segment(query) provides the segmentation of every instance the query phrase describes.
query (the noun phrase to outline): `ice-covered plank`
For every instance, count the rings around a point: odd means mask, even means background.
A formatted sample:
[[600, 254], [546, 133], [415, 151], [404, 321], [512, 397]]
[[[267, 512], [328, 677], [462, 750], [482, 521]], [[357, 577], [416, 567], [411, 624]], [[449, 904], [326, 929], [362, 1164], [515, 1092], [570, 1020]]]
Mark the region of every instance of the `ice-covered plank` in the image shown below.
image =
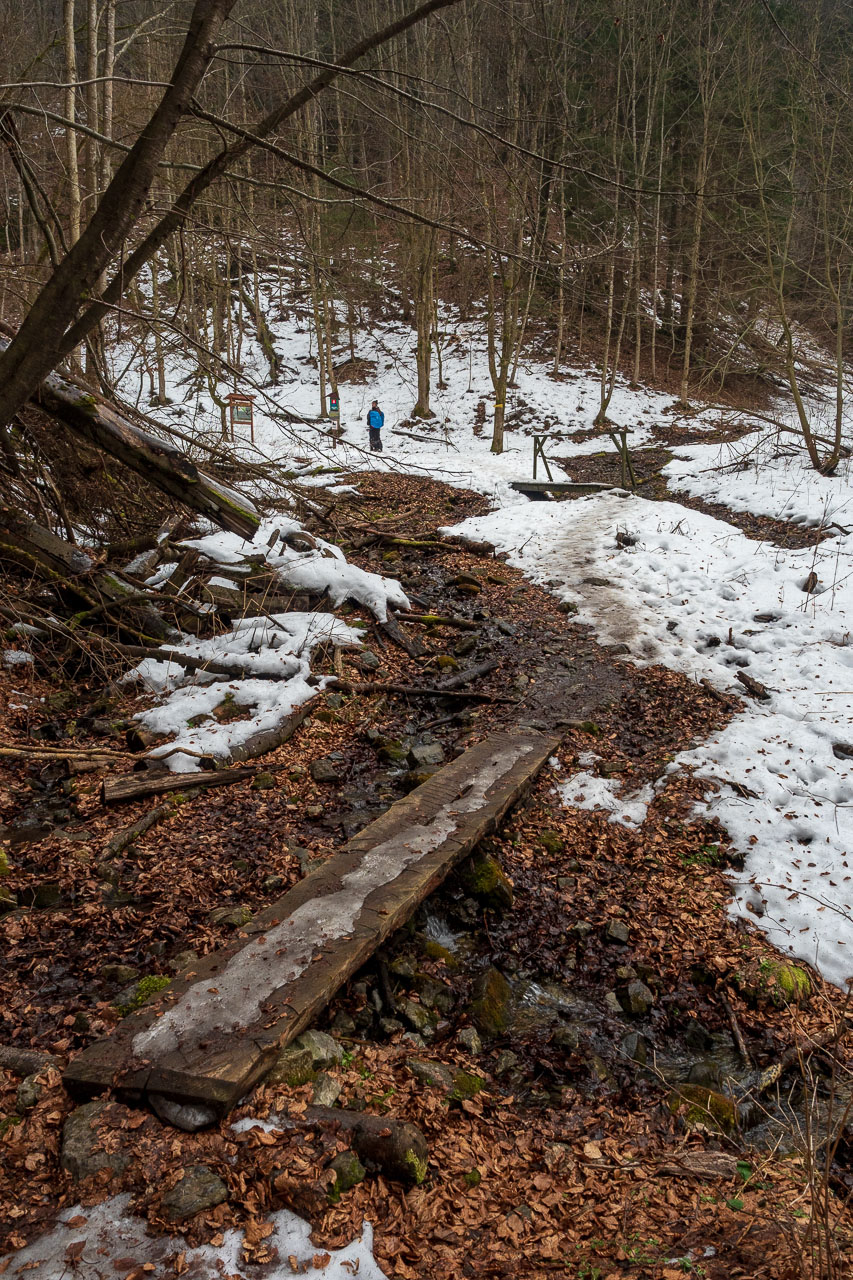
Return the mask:
[[241, 942], [203, 959], [155, 1003], [126, 1018], [112, 1036], [89, 1047], [69, 1064], [64, 1080], [70, 1088], [92, 1094], [114, 1085], [228, 1108], [263, 1075], [273, 1054], [311, 1024], [336, 991], [440, 883], [452, 867], [494, 829], [558, 745], [559, 737], [528, 730], [498, 734], [466, 751], [353, 838], [346, 847], [255, 919]]

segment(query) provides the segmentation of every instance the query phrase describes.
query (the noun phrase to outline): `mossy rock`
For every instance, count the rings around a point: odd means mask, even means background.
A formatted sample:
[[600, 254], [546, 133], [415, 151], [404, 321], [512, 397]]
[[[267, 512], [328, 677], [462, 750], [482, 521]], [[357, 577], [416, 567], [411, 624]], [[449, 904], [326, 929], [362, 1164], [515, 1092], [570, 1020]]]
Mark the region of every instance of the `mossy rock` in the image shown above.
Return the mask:
[[355, 1152], [349, 1150], [341, 1153], [332, 1160], [329, 1167], [335, 1173], [335, 1181], [328, 1195], [333, 1202], [338, 1200], [342, 1194], [364, 1181], [367, 1172]]
[[737, 1106], [733, 1099], [704, 1085], [687, 1083], [681, 1085], [668, 1096], [667, 1104], [672, 1114], [680, 1114], [683, 1122], [687, 1128], [703, 1128], [730, 1135], [736, 1131], [738, 1126]]
[[216, 925], [224, 924], [233, 928], [242, 928], [252, 920], [254, 913], [246, 906], [229, 907], [224, 906], [212, 910], [209, 914], [208, 918], [211, 924]]
[[279, 1053], [263, 1083], [287, 1085], [292, 1088], [297, 1088], [315, 1079], [314, 1058], [309, 1048], [303, 1047], [289, 1046]]
[[251, 788], [257, 790], [263, 790], [274, 789], [277, 785], [276, 780], [273, 774], [267, 771], [256, 774], [252, 781]]
[[549, 854], [555, 855], [563, 851], [565, 844], [563, 837], [556, 831], [546, 829], [539, 833], [539, 842]]
[[424, 955], [431, 960], [442, 963], [450, 970], [459, 969], [459, 961], [453, 953], [439, 942], [424, 935], [419, 935], [419, 942]]
[[444, 654], [440, 654], [434, 660], [435, 665], [441, 670], [448, 670], [453, 671], [459, 669], [459, 664], [456, 658], [450, 655]]
[[471, 1006], [471, 1018], [482, 1035], [493, 1038], [504, 1034], [510, 1023], [514, 1006], [514, 998], [509, 984], [502, 974], [494, 968], [490, 967], [480, 976], [475, 984]]
[[467, 891], [490, 909], [501, 911], [510, 910], [513, 904], [513, 884], [495, 857], [488, 854], [481, 853], [475, 855], [464, 864], [460, 871], [460, 878]]
[[124, 1017], [140, 1008], [154, 996], [171, 984], [171, 979], [163, 975], [147, 975], [121, 993], [114, 1003], [116, 1009], [120, 1016]]
[[445, 1064], [422, 1059], [411, 1059], [408, 1063], [409, 1069], [420, 1083], [440, 1089], [449, 1103], [459, 1103], [472, 1098], [481, 1092], [485, 1084], [484, 1079], [480, 1076]]
[[792, 964], [783, 963], [774, 967], [772, 973], [775, 983], [772, 988], [772, 996], [774, 1003], [780, 1006], [792, 1004], [801, 1005], [807, 1004], [811, 994], [811, 982], [808, 974], [802, 967]]

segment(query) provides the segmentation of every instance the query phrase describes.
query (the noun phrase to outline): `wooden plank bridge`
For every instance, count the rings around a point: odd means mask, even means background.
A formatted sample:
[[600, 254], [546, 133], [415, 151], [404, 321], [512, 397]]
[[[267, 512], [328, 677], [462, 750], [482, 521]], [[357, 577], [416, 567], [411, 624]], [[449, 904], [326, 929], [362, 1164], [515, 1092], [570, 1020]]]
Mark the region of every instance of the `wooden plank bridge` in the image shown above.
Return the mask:
[[464, 752], [349, 841], [345, 847], [255, 918], [239, 942], [203, 958], [154, 1002], [124, 1019], [112, 1035], [88, 1047], [70, 1063], [63, 1078], [70, 1091], [92, 1095], [113, 1087], [132, 1093], [153, 1093], [226, 1110], [264, 1076], [279, 1050], [312, 1024], [336, 991], [413, 912], [464, 856], [499, 823], [559, 744], [560, 737], [523, 729], [494, 735]]

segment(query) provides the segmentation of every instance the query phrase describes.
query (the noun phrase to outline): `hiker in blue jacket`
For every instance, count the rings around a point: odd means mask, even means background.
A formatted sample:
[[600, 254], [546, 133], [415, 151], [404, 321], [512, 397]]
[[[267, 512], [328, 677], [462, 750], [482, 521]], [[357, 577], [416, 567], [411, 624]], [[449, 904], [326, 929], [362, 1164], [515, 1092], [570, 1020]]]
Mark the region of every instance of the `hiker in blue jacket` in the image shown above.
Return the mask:
[[384, 415], [380, 408], [377, 400], [374, 400], [370, 409], [367, 415], [367, 422], [369, 427], [370, 451], [382, 452], [383, 448], [381, 440], [381, 429], [384, 423]]

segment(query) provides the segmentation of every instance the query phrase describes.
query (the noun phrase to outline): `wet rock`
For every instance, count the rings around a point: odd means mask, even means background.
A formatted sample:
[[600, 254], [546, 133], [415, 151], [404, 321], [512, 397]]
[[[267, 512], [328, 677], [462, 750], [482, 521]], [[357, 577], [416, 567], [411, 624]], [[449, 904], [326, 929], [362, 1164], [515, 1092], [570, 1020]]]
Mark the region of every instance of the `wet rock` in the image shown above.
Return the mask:
[[704, 1086], [711, 1089], [720, 1091], [723, 1081], [722, 1072], [719, 1064], [709, 1057], [693, 1063], [689, 1068], [686, 1079], [688, 1083]]
[[295, 1088], [301, 1086], [314, 1078], [315, 1073], [313, 1056], [309, 1048], [291, 1045], [280, 1051], [265, 1079], [266, 1084], [282, 1084]]
[[129, 1152], [120, 1144], [113, 1150], [107, 1151], [102, 1148], [102, 1138], [96, 1126], [110, 1114], [113, 1103], [97, 1101], [82, 1105], [70, 1113], [63, 1126], [60, 1163], [76, 1182], [104, 1169], [120, 1174], [128, 1167], [131, 1158]]
[[403, 780], [404, 791], [409, 792], [420, 786], [431, 778], [438, 771], [434, 768], [425, 768], [410, 771]]
[[487, 1037], [501, 1036], [507, 1029], [511, 1016], [514, 1003], [511, 987], [502, 974], [495, 968], [491, 967], [478, 977], [474, 987], [471, 1009], [472, 1020], [481, 1034]]
[[714, 1047], [714, 1039], [710, 1032], [696, 1019], [690, 1018], [684, 1034], [684, 1041], [689, 1048], [706, 1053]]
[[568, 1052], [573, 1052], [577, 1050], [579, 1045], [580, 1039], [578, 1027], [566, 1024], [559, 1024], [555, 1029], [552, 1036], [552, 1043], [557, 1047], [565, 1050]]
[[377, 671], [381, 665], [379, 657], [372, 651], [368, 649], [364, 649], [357, 656], [356, 661], [361, 668], [367, 671]]
[[408, 753], [406, 747], [401, 740], [384, 737], [379, 737], [375, 744], [380, 759], [387, 764], [398, 765], [405, 765]]
[[322, 784], [339, 783], [341, 780], [341, 774], [335, 762], [329, 758], [325, 757], [313, 761], [310, 766], [310, 773], [313, 780]]
[[382, 1032], [389, 1037], [404, 1031], [405, 1027], [404, 1023], [398, 1019], [393, 1017], [384, 1016], [379, 1018], [379, 1027]]
[[418, 935], [418, 940], [425, 956], [434, 961], [442, 963], [449, 969], [453, 970], [459, 968], [459, 962], [453, 952], [436, 940], [425, 935]]
[[609, 920], [605, 935], [607, 941], [622, 945], [628, 945], [630, 937], [630, 932], [627, 925], [622, 921], [617, 919]]
[[444, 750], [439, 742], [415, 744], [410, 750], [407, 758], [410, 768], [417, 770], [439, 765], [444, 761]]
[[321, 1072], [314, 1082], [312, 1094], [312, 1103], [318, 1106], [333, 1107], [341, 1094], [342, 1086], [333, 1076], [325, 1072]]
[[273, 789], [277, 786], [276, 777], [270, 772], [264, 771], [255, 775], [251, 784], [251, 788], [255, 790], [262, 790]]
[[502, 634], [509, 637], [515, 636], [517, 633], [517, 628], [503, 619], [497, 619], [495, 624], [498, 631]]
[[246, 905], [226, 906], [213, 909], [207, 917], [212, 925], [226, 925], [233, 928], [242, 928], [252, 920], [254, 914]]
[[182, 1178], [162, 1198], [162, 1208], [165, 1215], [171, 1222], [182, 1222], [201, 1212], [214, 1208], [228, 1199], [227, 1185], [205, 1165], [193, 1165], [185, 1169]]
[[389, 966], [390, 972], [396, 976], [404, 979], [407, 981], [414, 979], [416, 973], [416, 969], [414, 964], [410, 958], [406, 956], [397, 956], [391, 962]]
[[355, 1152], [348, 1150], [337, 1155], [330, 1163], [329, 1168], [335, 1173], [335, 1180], [330, 1194], [332, 1199], [337, 1199], [342, 1194], [365, 1180], [366, 1171]]
[[467, 657], [477, 649], [478, 641], [473, 637], [466, 637], [457, 643], [454, 647], [454, 654], [458, 657]]
[[173, 1126], [186, 1132], [194, 1132], [214, 1124], [217, 1119], [217, 1114], [212, 1108], [202, 1104], [182, 1103], [156, 1093], [148, 1094], [152, 1106], [159, 1117]]
[[460, 878], [465, 889], [489, 909], [503, 911], [511, 909], [513, 902], [513, 885], [496, 858], [488, 854], [476, 854], [460, 868]]
[[300, 1035], [294, 1043], [294, 1047], [307, 1050], [311, 1055], [313, 1067], [317, 1070], [322, 1070], [341, 1063], [343, 1056], [343, 1048], [327, 1033], [311, 1029]]
[[19, 1083], [16, 1093], [16, 1110], [19, 1114], [23, 1114], [36, 1106], [42, 1095], [45, 1086], [36, 1073], [27, 1076]]
[[608, 991], [605, 995], [604, 1002], [608, 1012], [622, 1017], [624, 1011], [616, 991]]
[[475, 1027], [466, 1027], [459, 1032], [456, 1038], [458, 1045], [472, 1056], [479, 1056], [483, 1050], [483, 1043]]
[[133, 966], [122, 964], [107, 964], [102, 967], [101, 972], [102, 978], [107, 982], [112, 983], [129, 984], [135, 981], [139, 977], [139, 972], [137, 968]]
[[622, 1051], [626, 1057], [632, 1060], [641, 1066], [645, 1066], [648, 1058], [648, 1049], [646, 1039], [639, 1032], [631, 1032], [623, 1038], [621, 1045]]
[[641, 981], [637, 979], [628, 984], [627, 988], [620, 993], [620, 1002], [625, 1011], [634, 1016], [646, 1016], [653, 1007], [655, 998], [650, 989]]

